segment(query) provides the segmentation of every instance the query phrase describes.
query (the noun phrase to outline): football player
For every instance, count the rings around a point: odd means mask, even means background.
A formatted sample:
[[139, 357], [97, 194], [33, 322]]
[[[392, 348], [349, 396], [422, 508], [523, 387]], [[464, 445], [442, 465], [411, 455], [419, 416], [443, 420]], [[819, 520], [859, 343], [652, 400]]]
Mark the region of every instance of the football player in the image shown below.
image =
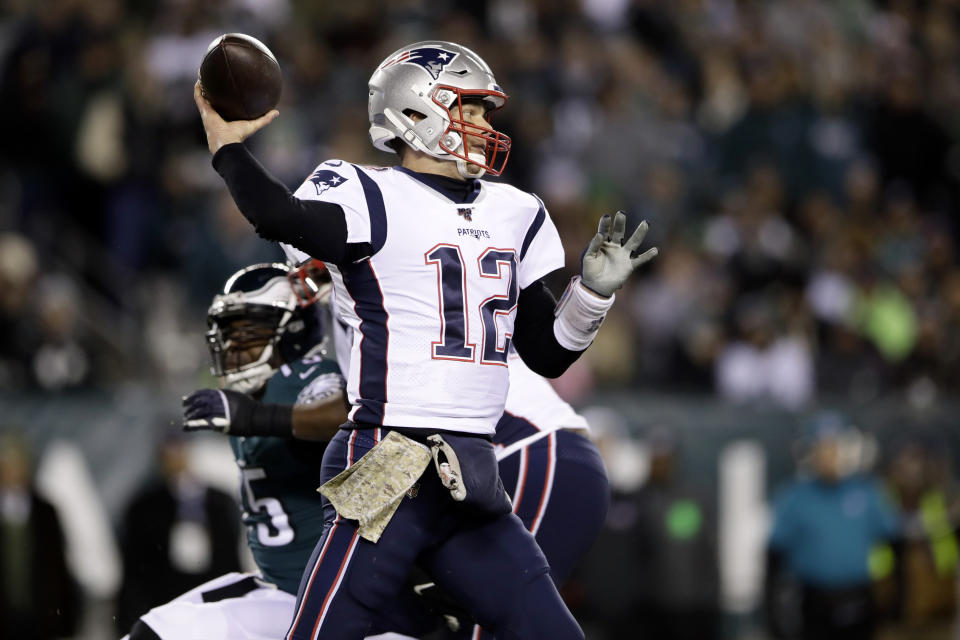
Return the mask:
[[[322, 319], [315, 305], [301, 306], [293, 287], [304, 285], [285, 264], [256, 264], [237, 271], [214, 298], [207, 315], [207, 341], [213, 361], [213, 373], [221, 379], [224, 388], [197, 390], [184, 399], [185, 429], [213, 429], [227, 434], [240, 472], [242, 520], [247, 529], [247, 541], [260, 571], [259, 575], [235, 573], [222, 576], [144, 614], [131, 629], [129, 639], [274, 639], [283, 635], [296, 603], [296, 593], [304, 566], [324, 528], [324, 515], [318, 493], [321, 459], [326, 443], [346, 416], [342, 379], [335, 361], [327, 355]], [[295, 442], [294, 436], [318, 442]]]
[[[607, 475], [599, 450], [589, 437], [589, 424], [561, 399], [546, 380], [529, 369], [512, 349], [508, 359], [509, 385], [504, 412], [497, 424], [493, 438], [501, 479], [511, 498], [513, 510], [532, 534], [549, 562], [551, 575], [558, 587], [562, 586], [598, 535], [605, 518], [610, 496]], [[477, 640], [491, 636], [474, 624], [469, 614], [420, 571], [413, 591], [420, 599], [402, 599], [378, 626], [414, 633], [428, 627], [438, 617], [444, 618], [449, 637]], [[324, 266], [288, 245], [282, 245], [290, 263], [301, 263], [297, 271], [307, 305], [320, 296], [314, 282], [321, 280]], [[348, 367], [352, 340], [348, 327], [333, 320], [331, 333], [338, 364], [344, 372]], [[421, 617], [426, 611], [435, 615], [426, 620]]]
[[[337, 293], [337, 316], [354, 331], [348, 380], [349, 420], [331, 441], [323, 458], [326, 529], [304, 574], [288, 638], [362, 638], [372, 625], [375, 612], [400, 593], [412, 565], [420, 561], [439, 584], [467, 606], [481, 625], [500, 638], [583, 638], [583, 633], [559, 597], [543, 553], [515, 513], [500, 480], [491, 438], [504, 407], [508, 384], [507, 359], [511, 343], [527, 365], [542, 376], [557, 377], [590, 345], [618, 289], [635, 268], [656, 256], [656, 248], [638, 253], [647, 228], [643, 222], [625, 242], [625, 215], [604, 216], [581, 260], [581, 268], [558, 305], [541, 279], [564, 264], [558, 233], [539, 198], [506, 185], [479, 180], [486, 172], [499, 176], [510, 153], [510, 138], [492, 128], [489, 116], [507, 100], [486, 63], [469, 49], [449, 42], [429, 41], [403, 47], [381, 63], [369, 81], [370, 136], [376, 147], [400, 153], [400, 167], [363, 168], [338, 159], [323, 162], [293, 195], [261, 166], [241, 142], [279, 114], [275, 110], [254, 121], [225, 122], [194, 87], [213, 162], [242, 212], [264, 238], [289, 243], [327, 264]], [[425, 472], [432, 458], [436, 473]]]

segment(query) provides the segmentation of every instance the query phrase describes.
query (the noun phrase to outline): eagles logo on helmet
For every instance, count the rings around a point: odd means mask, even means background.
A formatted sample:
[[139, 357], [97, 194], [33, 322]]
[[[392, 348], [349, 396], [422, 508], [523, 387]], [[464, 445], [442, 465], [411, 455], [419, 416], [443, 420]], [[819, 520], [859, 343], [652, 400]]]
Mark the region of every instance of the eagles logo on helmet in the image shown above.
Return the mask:
[[[393, 53], [382, 62], [369, 80], [368, 109], [371, 143], [380, 150], [393, 151], [389, 144], [398, 138], [413, 148], [442, 160], [456, 160], [459, 173], [465, 178], [479, 178], [485, 173], [501, 175], [509, 157], [511, 141], [508, 136], [494, 129], [480, 126], [466, 121], [463, 115], [463, 103], [468, 100], [480, 100], [487, 106], [485, 116], [489, 123], [491, 113], [504, 106], [507, 96], [498, 84], [486, 62], [470, 49], [454, 43], [442, 41], [426, 41], [412, 44]], [[467, 137], [481, 140], [484, 144], [484, 153], [471, 153], [468, 148]], [[411, 112], [424, 117], [418, 121], [410, 117]]]
[[317, 308], [310, 303], [301, 303], [293, 287], [294, 270], [287, 265], [279, 263], [260, 263], [243, 268], [229, 278], [222, 293], [215, 296], [208, 310], [206, 340], [213, 361], [212, 374], [225, 378], [227, 388], [246, 393], [253, 393], [261, 388], [280, 365], [298, 360], [321, 346], [323, 339], [323, 326]]

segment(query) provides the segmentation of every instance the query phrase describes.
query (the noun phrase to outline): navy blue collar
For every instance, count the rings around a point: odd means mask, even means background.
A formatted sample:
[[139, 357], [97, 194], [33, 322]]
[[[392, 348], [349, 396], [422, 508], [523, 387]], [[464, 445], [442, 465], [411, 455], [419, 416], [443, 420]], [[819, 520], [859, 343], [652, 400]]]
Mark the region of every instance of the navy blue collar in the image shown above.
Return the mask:
[[481, 181], [477, 179], [460, 180], [445, 176], [434, 174], [417, 172], [401, 166], [394, 167], [456, 203], [473, 203], [479, 195], [482, 187]]

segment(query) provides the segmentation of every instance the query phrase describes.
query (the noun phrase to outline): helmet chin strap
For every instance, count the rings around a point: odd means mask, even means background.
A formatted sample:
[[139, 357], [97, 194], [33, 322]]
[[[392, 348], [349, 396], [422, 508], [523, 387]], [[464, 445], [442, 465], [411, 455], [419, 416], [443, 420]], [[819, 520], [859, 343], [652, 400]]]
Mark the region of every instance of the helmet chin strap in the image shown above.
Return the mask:
[[[464, 179], [477, 179], [482, 177], [487, 171], [482, 165], [486, 162], [485, 154], [474, 152], [468, 152], [468, 156], [472, 162], [459, 158], [455, 159], [458, 172]], [[428, 155], [441, 160], [454, 160], [452, 154], [444, 152], [439, 154], [431, 150], [416, 133], [414, 129], [408, 127], [407, 131], [413, 134], [410, 139], [402, 138], [409, 146]], [[454, 136], [457, 142], [455, 150], [463, 146], [462, 134], [451, 132], [446, 135]], [[402, 123], [388, 110], [386, 116], [398, 124]]]
[[[461, 158], [456, 158], [456, 165], [460, 176], [466, 179], [474, 179], [482, 177], [486, 172], [482, 165], [486, 163], [486, 157], [480, 153], [467, 151], [467, 157], [474, 162], [469, 162]], [[458, 141], [456, 147], [451, 147], [456, 151], [464, 148], [463, 134], [450, 132], [449, 135], [453, 137]]]
[[479, 165], [485, 163], [486, 159], [484, 155], [476, 152], [470, 152], [467, 157], [481, 164], [477, 164], [461, 159], [457, 159], [456, 163], [459, 174], [466, 179], [473, 179], [482, 177], [487, 171]]
[[248, 369], [225, 375], [226, 387], [231, 390], [249, 394], [254, 393], [262, 389], [275, 370], [268, 363], [262, 363]]
[[246, 365], [239, 370], [226, 374], [224, 378], [228, 389], [248, 394], [257, 392], [263, 387], [273, 374], [275, 368], [269, 363], [275, 349], [272, 343], [266, 345], [256, 362]]

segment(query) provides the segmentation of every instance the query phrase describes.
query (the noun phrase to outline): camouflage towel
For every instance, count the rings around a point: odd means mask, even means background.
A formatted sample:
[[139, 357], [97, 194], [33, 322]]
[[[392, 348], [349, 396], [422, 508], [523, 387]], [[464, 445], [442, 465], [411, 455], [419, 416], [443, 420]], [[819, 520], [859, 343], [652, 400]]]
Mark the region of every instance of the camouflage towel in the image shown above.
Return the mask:
[[376, 543], [398, 507], [405, 494], [417, 481], [432, 459], [430, 448], [391, 430], [384, 439], [364, 455], [361, 459], [321, 486], [318, 491], [329, 500], [341, 517], [359, 521], [359, 536]]

